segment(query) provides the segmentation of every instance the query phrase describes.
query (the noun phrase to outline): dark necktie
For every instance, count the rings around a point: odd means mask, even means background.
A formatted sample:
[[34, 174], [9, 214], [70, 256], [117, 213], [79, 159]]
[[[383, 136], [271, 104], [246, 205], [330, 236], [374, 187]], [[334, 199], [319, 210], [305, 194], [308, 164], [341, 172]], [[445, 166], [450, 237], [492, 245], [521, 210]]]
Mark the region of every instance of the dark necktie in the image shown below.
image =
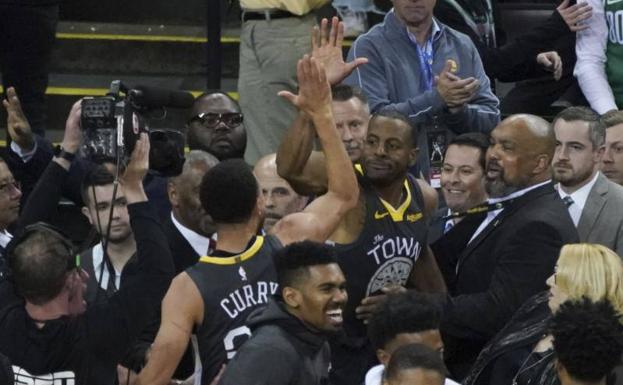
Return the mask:
[[565, 205], [567, 208], [571, 206], [574, 202], [571, 196], [566, 196], [563, 198], [562, 199], [565, 204]]

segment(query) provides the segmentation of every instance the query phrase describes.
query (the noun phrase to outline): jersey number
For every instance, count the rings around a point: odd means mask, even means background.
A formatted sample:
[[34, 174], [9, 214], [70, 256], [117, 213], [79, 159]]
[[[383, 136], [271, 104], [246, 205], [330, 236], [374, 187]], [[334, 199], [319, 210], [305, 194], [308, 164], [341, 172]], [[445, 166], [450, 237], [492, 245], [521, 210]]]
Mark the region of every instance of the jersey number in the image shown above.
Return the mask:
[[227, 360], [231, 360], [235, 355], [237, 350], [251, 335], [250, 329], [246, 326], [242, 326], [237, 328], [230, 330], [225, 337], [223, 341], [224, 345], [227, 355]]

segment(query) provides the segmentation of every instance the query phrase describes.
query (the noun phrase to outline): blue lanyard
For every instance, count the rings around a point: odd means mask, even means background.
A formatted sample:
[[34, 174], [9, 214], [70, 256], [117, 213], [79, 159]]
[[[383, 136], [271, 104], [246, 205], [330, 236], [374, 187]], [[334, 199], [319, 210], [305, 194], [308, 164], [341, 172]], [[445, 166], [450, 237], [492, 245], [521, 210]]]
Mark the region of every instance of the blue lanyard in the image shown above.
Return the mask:
[[426, 42], [423, 50], [416, 42], [415, 44], [420, 62], [420, 69], [422, 80], [421, 84], [421, 88], [425, 91], [431, 90], [433, 86], [433, 73], [432, 66], [433, 62], [433, 58], [432, 35]]

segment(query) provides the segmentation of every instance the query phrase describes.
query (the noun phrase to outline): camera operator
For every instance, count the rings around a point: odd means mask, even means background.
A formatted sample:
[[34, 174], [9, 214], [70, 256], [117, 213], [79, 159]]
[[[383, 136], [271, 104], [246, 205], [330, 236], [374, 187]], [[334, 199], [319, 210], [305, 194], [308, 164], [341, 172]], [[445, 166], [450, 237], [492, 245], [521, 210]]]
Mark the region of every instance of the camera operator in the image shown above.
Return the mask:
[[[173, 263], [164, 233], [149, 206], [142, 184], [148, 167], [149, 145], [147, 134], [141, 134], [124, 174], [120, 179], [120, 186], [125, 195], [131, 225], [136, 243], [136, 273], [106, 303], [91, 306], [85, 311], [84, 298], [87, 276], [80, 266], [68, 240], [54, 230], [39, 224], [26, 227], [22, 233], [15, 236], [8, 249], [11, 278], [0, 285], [0, 351], [12, 361], [17, 381], [28, 383], [44, 376], [56, 384], [70, 384], [107, 385], [115, 382], [117, 364], [151, 320], [153, 312], [158, 308], [173, 275]], [[72, 143], [80, 133], [78, 123], [80, 115], [80, 103], [75, 103], [69, 118], [63, 144]], [[61, 155], [53, 160], [56, 166], [47, 169], [61, 174], [69, 168], [70, 161]]]

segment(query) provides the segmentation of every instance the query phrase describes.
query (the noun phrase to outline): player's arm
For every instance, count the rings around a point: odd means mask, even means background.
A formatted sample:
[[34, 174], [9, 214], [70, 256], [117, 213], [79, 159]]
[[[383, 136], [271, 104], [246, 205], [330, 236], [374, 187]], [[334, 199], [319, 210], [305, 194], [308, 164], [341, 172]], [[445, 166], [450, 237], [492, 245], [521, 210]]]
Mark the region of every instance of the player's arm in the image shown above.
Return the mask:
[[357, 182], [351, 162], [342, 144], [334, 122], [331, 104], [331, 92], [323, 66], [314, 59], [306, 56], [297, 64], [297, 74], [300, 89], [298, 95], [294, 95], [288, 92], [279, 93], [312, 118], [313, 123], [321, 143], [326, 160], [326, 171], [328, 182], [328, 189], [327, 193], [313, 201], [303, 212], [289, 215], [285, 217], [274, 226], [273, 231], [284, 244], [306, 239], [323, 242], [327, 239], [339, 224], [344, 214], [355, 206], [357, 202], [359, 191]]
[[315, 135], [312, 119], [305, 112], [300, 112], [286, 133], [278, 149], [276, 161], [278, 174], [287, 181], [298, 194], [303, 195], [323, 195], [327, 190], [327, 178], [324, 153], [317, 151], [313, 151]]
[[186, 273], [181, 273], [173, 281], [162, 303], [162, 316], [160, 328], [148, 356], [148, 360], [144, 369], [140, 372], [135, 385], [168, 385], [174, 372], [186, 349], [194, 325], [202, 322], [204, 307], [201, 296], [196, 286]]
[[423, 292], [445, 293], [447, 290], [444, 280], [433, 253], [430, 247], [426, 246], [417, 260], [407, 282], [407, 286]]

